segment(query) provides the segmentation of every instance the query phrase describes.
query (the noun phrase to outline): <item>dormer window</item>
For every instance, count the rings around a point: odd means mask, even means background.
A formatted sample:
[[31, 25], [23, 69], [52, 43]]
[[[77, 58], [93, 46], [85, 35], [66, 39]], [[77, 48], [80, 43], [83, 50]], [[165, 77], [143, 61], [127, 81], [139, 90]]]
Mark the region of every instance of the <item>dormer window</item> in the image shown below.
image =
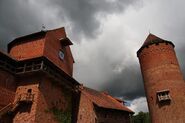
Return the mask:
[[159, 102], [170, 101], [171, 99], [169, 92], [169, 90], [163, 90], [161, 91], [157, 91], [157, 95], [158, 99]]

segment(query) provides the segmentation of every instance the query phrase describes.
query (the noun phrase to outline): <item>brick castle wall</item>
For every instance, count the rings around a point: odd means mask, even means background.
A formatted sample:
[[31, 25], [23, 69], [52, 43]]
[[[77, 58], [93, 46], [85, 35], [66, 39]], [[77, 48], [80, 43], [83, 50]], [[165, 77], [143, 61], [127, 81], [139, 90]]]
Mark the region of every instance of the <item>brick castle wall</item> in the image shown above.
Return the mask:
[[90, 100], [82, 91], [80, 98], [79, 110], [78, 115], [78, 122], [76, 123], [130, 123], [130, 117], [128, 113], [129, 112], [127, 112], [116, 110], [107, 109], [98, 107], [93, 104], [92, 100]]
[[31, 104], [20, 104], [16, 111], [15, 110], [15, 115], [13, 119], [13, 123], [35, 123], [35, 118], [37, 107], [39, 90], [38, 86], [39, 88], [39, 83], [41, 79], [42, 78], [37, 77], [33, 75], [31, 76], [25, 76], [18, 79], [17, 82], [18, 83], [17, 86], [18, 86], [16, 90], [16, 95], [14, 101], [15, 102], [16, 102], [21, 94], [27, 93], [29, 89], [31, 89], [31, 93], [35, 95], [34, 96], [33, 103]]
[[0, 70], [0, 92], [1, 96], [0, 101], [0, 109], [5, 106], [8, 105], [8, 104], [13, 102], [15, 94], [15, 91], [16, 85], [14, 76], [5, 71]]
[[32, 90], [32, 94], [34, 94], [34, 100], [32, 104], [20, 105], [17, 109], [16, 114], [13, 120], [14, 123], [57, 123], [63, 120], [62, 117], [64, 116], [63, 112], [68, 112], [67, 116], [70, 117], [67, 119], [71, 121], [72, 111], [72, 102], [71, 100], [72, 96], [71, 92], [69, 92], [61, 86], [57, 85], [55, 81], [44, 74], [40, 75], [37, 75], [33, 74], [35, 75], [30, 75], [26, 77], [22, 77], [22, 78], [18, 80], [18, 87], [16, 91], [16, 95], [15, 100], [19, 97], [20, 94], [25, 93], [30, 89]]
[[15, 44], [14, 45], [10, 50], [10, 54], [9, 52], [10, 56], [11, 56], [16, 59], [18, 60], [22, 60], [29, 59], [42, 56], [43, 54], [45, 39], [43, 37], [39, 36], [40, 37], [29, 39], [25, 39], [24, 41], [20, 42], [18, 42]]
[[113, 110], [109, 109], [109, 110], [102, 108], [96, 108], [95, 110], [97, 118], [97, 121], [100, 123], [130, 123], [130, 117], [128, 113], [128, 112], [119, 111], [117, 110]]
[[52, 123], [67, 122], [71, 122], [72, 114], [72, 92], [71, 92], [60, 85], [56, 84], [56, 81], [53, 80], [48, 78], [46, 75], [42, 80], [39, 87], [40, 92], [39, 93], [36, 115], [36, 122], [39, 123], [43, 123], [41, 122], [48, 123]]
[[64, 28], [60, 28], [62, 29], [52, 30], [54, 31], [48, 31], [45, 36], [38, 36], [27, 38], [24, 39], [24, 41], [20, 41], [14, 44], [11, 48], [9, 54], [14, 58], [18, 60], [22, 60], [35, 58], [37, 57], [44, 56], [47, 58], [57, 66], [63, 70], [63, 71], [72, 76], [73, 70], [73, 62], [74, 62], [71, 51], [69, 46], [65, 46], [65, 55], [64, 60], [61, 60], [59, 57], [59, 52], [62, 48], [61, 42], [60, 39], [62, 38], [66, 38], [66, 34]]
[[95, 123], [95, 120], [96, 116], [93, 108], [94, 108], [92, 103], [85, 94], [81, 93], [80, 100], [79, 108], [78, 117], [77, 123]]
[[72, 76], [73, 70], [73, 60], [71, 51], [69, 46], [65, 46], [65, 50], [64, 51], [65, 53], [64, 60], [61, 60], [59, 57], [59, 51], [62, 50], [62, 46], [60, 40], [58, 39], [65, 38], [66, 35], [64, 29], [60, 29], [62, 30], [58, 30], [54, 32], [52, 31], [47, 33], [46, 38], [46, 40], [44, 52], [44, 56], [46, 57], [52, 62], [68, 74]]

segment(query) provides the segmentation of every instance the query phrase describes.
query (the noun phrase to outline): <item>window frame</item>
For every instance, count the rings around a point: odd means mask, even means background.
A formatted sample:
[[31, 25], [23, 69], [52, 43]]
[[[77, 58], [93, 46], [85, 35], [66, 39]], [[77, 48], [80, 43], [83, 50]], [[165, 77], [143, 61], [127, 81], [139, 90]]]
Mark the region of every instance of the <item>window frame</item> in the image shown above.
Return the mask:
[[159, 102], [170, 101], [171, 101], [171, 98], [169, 89], [164, 90], [158, 91], [157, 92], [157, 98]]

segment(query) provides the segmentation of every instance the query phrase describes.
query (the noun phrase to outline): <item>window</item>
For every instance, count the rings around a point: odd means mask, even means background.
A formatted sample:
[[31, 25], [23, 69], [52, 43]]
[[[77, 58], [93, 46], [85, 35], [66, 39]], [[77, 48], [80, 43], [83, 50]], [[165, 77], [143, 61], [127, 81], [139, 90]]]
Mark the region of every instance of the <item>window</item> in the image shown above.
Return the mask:
[[32, 93], [32, 89], [28, 89], [27, 91], [28, 93]]
[[169, 90], [164, 90], [160, 91], [157, 91], [157, 95], [158, 99], [159, 102], [168, 101], [172, 100], [171, 99], [169, 92]]
[[65, 46], [61, 46], [61, 48], [59, 52], [59, 58], [62, 60], [64, 60], [66, 49], [66, 47]]
[[62, 60], [64, 60], [64, 55], [65, 57], [64, 53], [63, 49], [62, 51], [61, 49], [59, 52], [59, 58]]

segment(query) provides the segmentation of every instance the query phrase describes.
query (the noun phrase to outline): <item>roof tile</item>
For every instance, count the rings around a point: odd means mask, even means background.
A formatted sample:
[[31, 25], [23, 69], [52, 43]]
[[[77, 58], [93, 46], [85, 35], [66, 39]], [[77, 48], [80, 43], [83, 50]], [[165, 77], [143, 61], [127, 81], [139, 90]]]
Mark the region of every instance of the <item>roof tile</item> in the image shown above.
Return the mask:
[[107, 94], [102, 93], [92, 89], [85, 87], [82, 89], [82, 93], [83, 93], [95, 104], [100, 107], [112, 109], [120, 110], [132, 113], [135, 113], [132, 111], [128, 108], [122, 104], [113, 97]]

